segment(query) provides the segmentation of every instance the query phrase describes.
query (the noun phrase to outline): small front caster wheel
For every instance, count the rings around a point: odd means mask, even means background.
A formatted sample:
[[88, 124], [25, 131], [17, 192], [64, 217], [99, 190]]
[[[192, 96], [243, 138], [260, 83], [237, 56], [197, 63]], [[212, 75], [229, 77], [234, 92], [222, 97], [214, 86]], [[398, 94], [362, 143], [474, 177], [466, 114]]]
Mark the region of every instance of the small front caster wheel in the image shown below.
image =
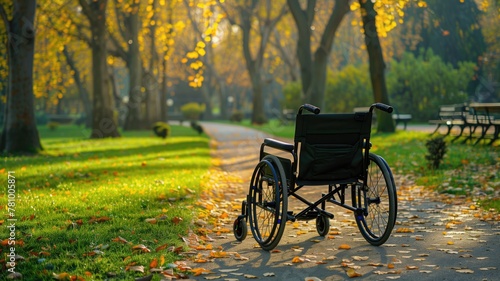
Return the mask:
[[235, 237], [238, 241], [242, 241], [246, 238], [248, 230], [246, 222], [244, 217], [239, 217], [234, 221], [233, 226], [233, 232]]
[[329, 233], [330, 225], [329, 219], [327, 216], [323, 215], [319, 215], [316, 219], [316, 229], [319, 235], [324, 237], [325, 236]]

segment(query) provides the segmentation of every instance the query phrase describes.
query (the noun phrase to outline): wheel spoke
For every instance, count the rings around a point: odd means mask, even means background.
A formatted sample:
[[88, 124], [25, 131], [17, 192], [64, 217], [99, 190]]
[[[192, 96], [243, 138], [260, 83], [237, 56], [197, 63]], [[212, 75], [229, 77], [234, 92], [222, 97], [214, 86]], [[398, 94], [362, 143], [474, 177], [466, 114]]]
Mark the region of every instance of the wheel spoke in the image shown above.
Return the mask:
[[362, 234], [369, 243], [376, 245], [381, 245], [387, 240], [394, 225], [396, 214], [396, 198], [395, 187], [390, 170], [383, 159], [375, 155], [370, 154], [370, 163], [368, 171], [368, 175], [367, 185], [364, 190], [360, 192], [361, 200], [363, 200], [363, 192], [365, 192], [366, 208], [366, 212], [361, 212], [356, 215], [358, 226]]

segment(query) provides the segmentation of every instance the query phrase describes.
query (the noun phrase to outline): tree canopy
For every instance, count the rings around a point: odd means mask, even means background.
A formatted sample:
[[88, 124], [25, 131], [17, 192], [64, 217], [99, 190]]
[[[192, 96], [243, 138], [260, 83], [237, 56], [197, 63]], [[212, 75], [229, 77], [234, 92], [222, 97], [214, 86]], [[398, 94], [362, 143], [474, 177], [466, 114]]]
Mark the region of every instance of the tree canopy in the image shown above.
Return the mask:
[[[98, 0], [56, 0], [36, 2], [33, 24], [36, 30], [34, 44], [32, 90], [34, 116], [39, 125], [59, 115], [88, 119], [86, 135], [96, 137], [119, 137], [118, 128], [133, 129], [150, 128], [153, 123], [180, 115], [181, 106], [192, 101], [205, 105], [204, 118], [219, 116], [229, 118], [233, 111], [244, 112], [255, 123], [261, 123], [279, 113], [286, 104], [283, 90], [288, 83], [299, 83], [301, 94], [294, 103], [309, 102], [328, 107], [336, 99], [349, 99], [341, 93], [328, 94], [328, 73], [338, 73], [346, 67], [365, 64], [371, 60], [368, 52], [375, 37], [365, 38], [375, 35], [379, 43], [375, 47], [382, 62], [374, 73], [386, 73], [411, 52], [417, 58], [422, 50], [430, 50], [454, 71], [470, 61], [476, 67], [463, 92], [467, 95], [464, 99], [494, 101], [499, 99], [499, 49], [498, 25], [500, 2], [491, 0], [453, 0], [449, 1], [427, 0], [328, 1], [262, 0], [231, 1], [215, 0]], [[0, 48], [0, 107], [4, 131], [9, 117], [9, 100], [14, 101], [9, 83], [17, 72], [9, 62], [8, 48]], [[25, 41], [11, 33], [16, 5], [30, 2], [20, 0], [12, 2], [1, 0], [3, 23], [0, 27], [0, 39], [5, 46], [20, 44]], [[374, 28], [367, 28], [365, 15], [374, 15]], [[395, 95], [392, 86], [387, 89], [389, 98]], [[372, 81], [384, 81], [382, 77], [375, 77]], [[361, 91], [366, 88], [352, 85]]]

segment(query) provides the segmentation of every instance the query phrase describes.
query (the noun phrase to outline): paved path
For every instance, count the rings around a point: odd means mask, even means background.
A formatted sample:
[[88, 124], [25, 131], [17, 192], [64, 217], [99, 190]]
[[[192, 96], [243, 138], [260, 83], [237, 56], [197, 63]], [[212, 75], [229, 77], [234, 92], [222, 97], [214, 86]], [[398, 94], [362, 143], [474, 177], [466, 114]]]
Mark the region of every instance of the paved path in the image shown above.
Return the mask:
[[[347, 272], [355, 272], [363, 275], [355, 279], [370, 280], [500, 280], [500, 240], [500, 224], [489, 220], [493, 214], [479, 211], [472, 202], [466, 203], [463, 198], [443, 197], [428, 191], [416, 185], [411, 177], [402, 175], [395, 175], [398, 192], [398, 220], [392, 235], [384, 245], [379, 247], [370, 246], [362, 237], [354, 221], [352, 213], [334, 206], [327, 207], [336, 216], [331, 222], [331, 234], [324, 238], [317, 235], [314, 221], [287, 224], [284, 235], [275, 251], [267, 252], [257, 247], [250, 233], [245, 241], [238, 243], [232, 233], [217, 235], [212, 248], [221, 250], [226, 254], [226, 258], [215, 258], [207, 263], [191, 263], [192, 268], [204, 268], [212, 272], [192, 278], [196, 280], [245, 280], [255, 277], [261, 280], [349, 280]], [[220, 168], [234, 177], [241, 178], [227, 183], [226, 200], [217, 207], [228, 211], [230, 216], [219, 221], [219, 227], [232, 228], [232, 222], [240, 211], [234, 209], [246, 195], [248, 182], [252, 171], [257, 162], [259, 147], [265, 135], [254, 130], [231, 125], [204, 123], [204, 129], [213, 139], [214, 156], [220, 157]], [[351, 250], [339, 250], [341, 243], [351, 246]], [[209, 250], [199, 255], [211, 256]], [[323, 190], [312, 190], [319, 193]], [[318, 279], [307, 279], [314, 276]]]

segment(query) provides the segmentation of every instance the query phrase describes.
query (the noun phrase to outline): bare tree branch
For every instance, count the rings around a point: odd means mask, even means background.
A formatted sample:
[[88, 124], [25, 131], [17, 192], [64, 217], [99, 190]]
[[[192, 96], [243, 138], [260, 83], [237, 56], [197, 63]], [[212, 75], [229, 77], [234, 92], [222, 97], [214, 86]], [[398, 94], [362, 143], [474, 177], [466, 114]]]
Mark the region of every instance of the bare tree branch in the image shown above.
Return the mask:
[[8, 17], [5, 9], [3, 5], [4, 4], [0, 4], [0, 15], [4, 23], [6, 28], [7, 34], [10, 34], [10, 20], [9, 22]]

